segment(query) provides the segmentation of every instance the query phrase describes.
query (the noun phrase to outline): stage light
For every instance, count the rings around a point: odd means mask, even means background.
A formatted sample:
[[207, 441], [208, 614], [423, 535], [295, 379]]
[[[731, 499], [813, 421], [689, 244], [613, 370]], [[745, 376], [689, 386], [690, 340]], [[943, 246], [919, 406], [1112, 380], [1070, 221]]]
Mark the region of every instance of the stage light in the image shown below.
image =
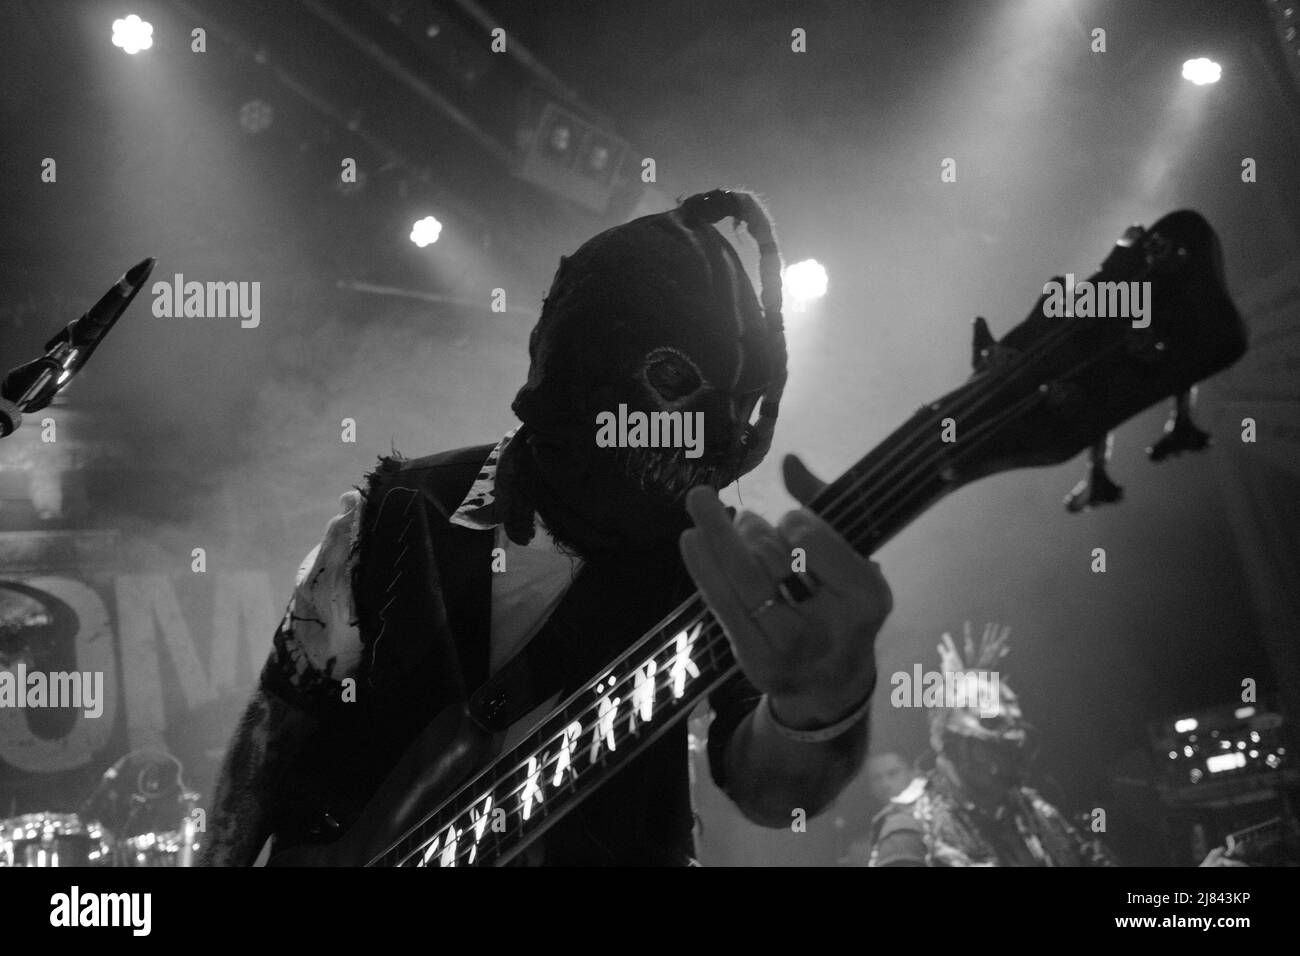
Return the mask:
[[152, 46], [152, 25], [135, 14], [130, 14], [126, 18], [114, 20], [112, 41], [114, 45], [120, 47], [128, 54], [133, 55]]
[[274, 120], [274, 110], [271, 104], [258, 98], [245, 102], [239, 109], [239, 122], [242, 129], [251, 135], [255, 135], [264, 131], [271, 126]]
[[442, 225], [434, 216], [426, 216], [413, 224], [410, 240], [419, 247], [423, 248], [437, 241], [442, 229]]
[[1176, 721], [1174, 725], [1175, 732], [1179, 733], [1183, 733], [1195, 730], [1198, 726], [1198, 721], [1194, 718], [1189, 717]]
[[1240, 768], [1246, 765], [1246, 756], [1238, 751], [1231, 753], [1208, 757], [1206, 761], [1206, 769], [1212, 774], [1224, 772]]
[[1221, 68], [1219, 64], [1206, 58], [1199, 58], [1185, 61], [1182, 70], [1182, 76], [1196, 85], [1206, 85], [1218, 82], [1221, 76]]
[[548, 140], [548, 144], [551, 150], [555, 152], [560, 153], [567, 151], [570, 145], [572, 134], [568, 127], [557, 124], [552, 129]]
[[632, 152], [630, 145], [607, 128], [549, 100], [542, 100], [537, 106], [530, 106], [517, 125], [516, 135], [520, 143], [526, 143], [527, 150], [517, 174], [521, 178], [598, 213], [604, 213], [621, 181], [618, 173]]
[[1234, 712], [1234, 717], [1239, 720], [1247, 719], [1255, 714], [1256, 710], [1252, 705], [1247, 707], [1237, 708]]
[[790, 304], [793, 311], [800, 312], [804, 310], [809, 302], [825, 295], [828, 287], [828, 277], [825, 269], [817, 260], [809, 259], [787, 266], [782, 273], [783, 296]]

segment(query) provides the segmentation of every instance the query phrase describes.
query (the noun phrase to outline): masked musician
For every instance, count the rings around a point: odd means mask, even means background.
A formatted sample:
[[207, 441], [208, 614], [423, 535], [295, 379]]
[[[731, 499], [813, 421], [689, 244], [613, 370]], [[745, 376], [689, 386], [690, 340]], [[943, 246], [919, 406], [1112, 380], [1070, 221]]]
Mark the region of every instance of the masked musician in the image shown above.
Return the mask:
[[934, 770], [914, 781], [875, 818], [870, 866], [1111, 866], [1116, 862], [1099, 842], [1086, 838], [1054, 807], [1025, 783], [1034, 755], [1033, 729], [1023, 718], [1016, 695], [995, 668], [1007, 651], [1008, 628], [987, 626], [977, 646], [969, 622], [965, 625], [963, 653], [947, 633], [938, 648], [943, 672], [956, 675], [996, 675], [997, 679], [978, 682], [981, 688], [992, 688], [986, 701], [972, 693], [930, 711], [931, 745], [936, 755]]
[[[712, 776], [747, 818], [779, 828], [827, 807], [860, 766], [867, 737], [865, 714], [875, 678], [873, 641], [892, 601], [880, 571], [808, 509], [793, 510], [775, 526], [748, 512], [732, 518], [715, 493], [758, 465], [768, 451], [786, 374], [778, 251], [765, 210], [750, 193], [717, 190], [688, 197], [676, 209], [606, 230], [562, 260], [530, 340], [531, 371], [511, 407], [523, 424], [497, 442], [414, 460], [383, 458], [363, 488], [346, 494], [320, 545], [307, 556], [257, 689], [229, 748], [209, 826], [204, 860], [213, 865], [252, 864], [269, 837], [274, 848], [327, 841], [344, 831], [417, 734], [446, 708], [462, 705], [489, 724], [480, 690], [523, 666], [532, 677], [519, 709], [580, 689], [697, 587], [722, 625], [743, 673], [712, 692], [708, 752]], [[674, 727], [546, 833], [526, 859], [550, 865], [686, 865], [693, 859], [685, 722]], [[695, 447], [644, 447], [601, 440], [598, 423], [619, 412], [680, 412], [701, 425]], [[736, 252], [712, 225], [728, 218], [745, 225], [760, 247], [761, 300], [756, 296]], [[786, 486], [803, 502], [818, 484], [797, 460], [786, 459]], [[791, 573], [795, 548], [806, 554], [807, 573]]]

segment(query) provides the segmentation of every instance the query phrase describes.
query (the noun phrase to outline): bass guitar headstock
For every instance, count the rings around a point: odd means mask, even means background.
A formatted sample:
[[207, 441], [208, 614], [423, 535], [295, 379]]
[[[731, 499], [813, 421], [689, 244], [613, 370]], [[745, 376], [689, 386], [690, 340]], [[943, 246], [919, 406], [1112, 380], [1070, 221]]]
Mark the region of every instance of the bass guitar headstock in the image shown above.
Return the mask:
[[1066, 500], [1070, 511], [1120, 499], [1122, 493], [1105, 472], [1109, 431], [1164, 398], [1175, 396], [1174, 413], [1162, 437], [1147, 452], [1154, 461], [1207, 446], [1209, 437], [1190, 419], [1194, 384], [1232, 365], [1248, 345], [1245, 327], [1225, 288], [1220, 243], [1209, 223], [1195, 211], [1177, 211], [1162, 218], [1148, 229], [1132, 227], [1123, 234], [1095, 274], [1077, 283], [1071, 275], [1048, 282], [1028, 318], [996, 342], [983, 318], [976, 319], [973, 349], [974, 374], [967, 383], [930, 408], [940, 414], [950, 412], [959, 433], [980, 438], [955, 460], [953, 470], [962, 482], [1003, 470], [1063, 462], [1087, 448], [1091, 453], [1088, 475]]

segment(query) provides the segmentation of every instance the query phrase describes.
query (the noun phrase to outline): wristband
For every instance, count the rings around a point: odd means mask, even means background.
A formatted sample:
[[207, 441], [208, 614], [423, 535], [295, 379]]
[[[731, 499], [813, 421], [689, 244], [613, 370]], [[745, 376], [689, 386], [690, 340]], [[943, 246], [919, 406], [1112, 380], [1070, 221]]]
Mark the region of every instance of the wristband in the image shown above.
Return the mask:
[[773, 710], [770, 697], [764, 693], [760, 706], [766, 707], [768, 719], [779, 735], [787, 739], [802, 743], [823, 743], [838, 738], [867, 716], [870, 708], [871, 694], [869, 693], [864, 701], [846, 717], [828, 726], [811, 730], [799, 730], [785, 726], [777, 718]]

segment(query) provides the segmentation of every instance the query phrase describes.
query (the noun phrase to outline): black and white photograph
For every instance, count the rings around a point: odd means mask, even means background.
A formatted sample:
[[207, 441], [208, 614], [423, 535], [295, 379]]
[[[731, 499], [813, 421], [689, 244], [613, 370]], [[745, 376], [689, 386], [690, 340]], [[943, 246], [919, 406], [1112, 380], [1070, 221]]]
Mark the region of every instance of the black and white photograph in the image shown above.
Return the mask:
[[[1300, 720], [1300, 1], [1279, 0], [0, 0], [0, 892], [16, 932], [191, 944], [295, 911], [329, 940], [329, 896], [392, 910], [392, 932], [446, 919], [461, 896], [667, 900], [707, 913], [712, 893], [861, 897], [864, 915], [922, 932], [939, 902], [983, 911], [984, 926], [1147, 941], [1282, 939], [1281, 869], [1300, 865], [1295, 719]], [[548, 868], [549, 876], [383, 878], [365, 869]], [[903, 868], [1066, 868], [1043, 876], [852, 873]], [[754, 928], [775, 917], [749, 904], [731, 913]], [[714, 869], [684, 882], [650, 869]], [[647, 871], [593, 881], [591, 868]]]

